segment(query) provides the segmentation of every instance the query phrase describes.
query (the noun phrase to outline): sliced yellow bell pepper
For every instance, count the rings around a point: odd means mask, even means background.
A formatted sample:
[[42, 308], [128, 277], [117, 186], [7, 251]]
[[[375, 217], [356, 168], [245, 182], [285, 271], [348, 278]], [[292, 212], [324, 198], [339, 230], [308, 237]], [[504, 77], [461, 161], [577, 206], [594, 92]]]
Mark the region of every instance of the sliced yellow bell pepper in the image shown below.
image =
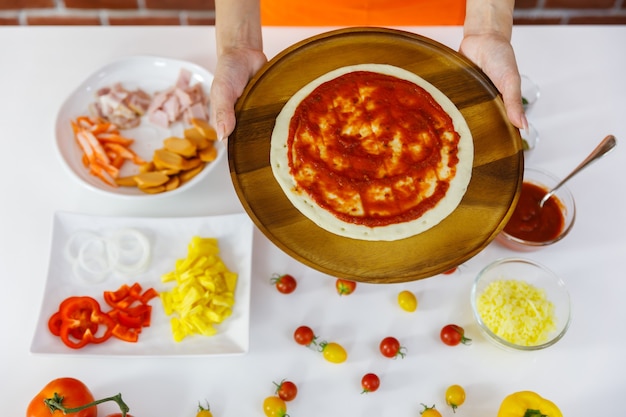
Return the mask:
[[170, 320], [173, 337], [175, 341], [180, 342], [186, 337], [195, 334], [210, 336], [217, 334], [217, 329], [213, 326], [222, 322], [231, 315], [235, 300], [234, 294], [237, 282], [237, 274], [229, 270], [219, 256], [219, 248], [217, 239], [194, 236], [188, 246], [188, 254], [187, 258], [176, 260], [174, 270], [161, 276], [162, 282], [176, 282], [175, 286], [168, 291], [162, 291], [160, 295], [166, 315], [175, 315]]
[[509, 395], [502, 401], [497, 417], [564, 417], [559, 409], [553, 402], [542, 397], [537, 393], [530, 391], [521, 391]]

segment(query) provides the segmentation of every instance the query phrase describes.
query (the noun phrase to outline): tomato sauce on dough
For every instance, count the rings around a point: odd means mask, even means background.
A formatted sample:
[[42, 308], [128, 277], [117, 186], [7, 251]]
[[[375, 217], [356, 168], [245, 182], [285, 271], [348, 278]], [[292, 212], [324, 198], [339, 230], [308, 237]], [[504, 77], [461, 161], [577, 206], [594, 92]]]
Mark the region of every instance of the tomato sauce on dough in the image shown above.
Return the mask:
[[564, 226], [564, 217], [561, 204], [558, 199], [554, 196], [546, 201], [542, 207], [538, 204], [548, 191], [547, 189], [532, 183], [527, 182], [523, 182], [519, 199], [516, 207], [509, 221], [503, 230], [512, 236], [529, 241], [536, 242], [545, 242], [553, 239], [559, 236]]
[[385, 74], [366, 71], [355, 71], [340, 76], [319, 86], [298, 105], [290, 122], [287, 144], [290, 172], [296, 182], [298, 191], [304, 191], [321, 207], [346, 222], [374, 227], [415, 220], [434, 207], [445, 195], [456, 172], [460, 136], [454, 129], [452, 119], [427, 91], [410, 81]]

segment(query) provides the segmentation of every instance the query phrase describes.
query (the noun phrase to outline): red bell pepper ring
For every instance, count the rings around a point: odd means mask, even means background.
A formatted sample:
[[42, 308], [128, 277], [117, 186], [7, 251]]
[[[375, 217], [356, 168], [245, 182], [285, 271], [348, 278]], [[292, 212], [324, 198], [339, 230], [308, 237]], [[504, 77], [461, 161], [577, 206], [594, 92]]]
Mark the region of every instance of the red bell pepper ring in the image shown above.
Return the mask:
[[59, 311], [55, 312], [50, 318], [48, 322], [48, 327], [51, 333], [56, 336], [59, 336], [62, 322], [62, 318], [61, 315]]
[[[89, 343], [102, 343], [111, 337], [115, 323], [107, 314], [101, 311], [99, 303], [93, 298], [86, 296], [70, 297], [64, 300], [60, 305], [58, 312], [51, 317], [52, 325], [49, 321], [49, 326], [54, 333], [58, 327], [58, 334], [64, 344], [71, 348], [78, 349], [83, 347]], [[104, 326], [104, 331], [100, 331], [100, 326]]]

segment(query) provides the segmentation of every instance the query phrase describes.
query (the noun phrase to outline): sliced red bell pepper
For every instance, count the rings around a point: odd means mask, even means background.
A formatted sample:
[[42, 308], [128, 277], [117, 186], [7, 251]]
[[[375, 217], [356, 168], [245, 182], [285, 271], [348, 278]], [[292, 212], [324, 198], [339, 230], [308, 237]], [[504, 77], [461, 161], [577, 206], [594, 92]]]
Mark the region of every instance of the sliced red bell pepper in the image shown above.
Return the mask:
[[116, 291], [104, 291], [105, 302], [113, 308], [110, 312], [106, 313], [102, 311], [98, 302], [93, 298], [86, 296], [69, 297], [61, 303], [58, 311], [51, 316], [48, 322], [48, 327], [52, 334], [59, 336], [66, 345], [76, 350], [90, 343], [101, 343], [112, 336], [128, 342], [136, 342], [143, 327], [149, 326], [151, 322], [151, 313], [152, 307], [147, 303], [159, 293], [151, 287], [144, 292], [139, 282], [130, 286], [123, 283]]
[[142, 328], [150, 325], [152, 307], [147, 303], [153, 298], [158, 296], [158, 292], [153, 288], [144, 291], [139, 283], [135, 283], [130, 286], [124, 284], [115, 291], [104, 291], [104, 298], [107, 304], [113, 308], [108, 314], [118, 324], [113, 331], [113, 336], [129, 342], [135, 342]]
[[108, 313], [110, 317], [123, 326], [137, 328], [146, 327], [150, 325], [151, 306], [147, 305], [141, 305], [129, 308], [126, 310], [121, 310], [115, 309], [109, 312]]
[[50, 318], [48, 322], [48, 327], [52, 334], [56, 336], [59, 336], [62, 322], [62, 318], [61, 315], [59, 311], [55, 312]]
[[[48, 324], [49, 329], [54, 336], [60, 336], [61, 328], [62, 322], [63, 324], [63, 319], [60, 312], [58, 311], [50, 317]], [[76, 339], [81, 339], [83, 334], [86, 329], [79, 327], [71, 329], [70, 335]], [[98, 325], [97, 323], [92, 323], [89, 327], [94, 334], [97, 331]]]
[[131, 327], [125, 326], [117, 322], [113, 329], [113, 336], [124, 341], [133, 343], [137, 341], [142, 328], [141, 326], [137, 327]]
[[104, 296], [105, 302], [114, 309], [120, 309], [124, 310], [130, 307], [133, 303], [138, 302], [142, 304], [146, 304], [154, 297], [158, 296], [158, 292], [153, 288], [149, 288], [144, 292], [140, 284], [139, 283], [135, 283], [131, 286], [124, 284], [116, 291], [105, 291]]
[[157, 291], [153, 288], [149, 288], [141, 295], [140, 300], [143, 304], [147, 304], [150, 300], [158, 296], [159, 295]]
[[105, 291], [103, 295], [106, 303], [110, 306], [115, 309], [124, 309], [128, 307], [135, 299], [129, 296], [130, 292], [130, 287], [124, 283], [118, 290], [114, 291]]
[[[80, 348], [89, 343], [101, 343], [110, 338], [112, 333], [115, 322], [105, 313], [101, 311], [99, 303], [93, 298], [86, 296], [70, 297], [66, 299], [61, 303], [58, 311], [58, 315], [55, 319], [51, 331], [56, 330], [56, 325], [60, 320], [60, 325], [58, 329], [60, 338], [68, 347], [76, 349]], [[100, 331], [100, 326], [104, 326], [104, 331]]]

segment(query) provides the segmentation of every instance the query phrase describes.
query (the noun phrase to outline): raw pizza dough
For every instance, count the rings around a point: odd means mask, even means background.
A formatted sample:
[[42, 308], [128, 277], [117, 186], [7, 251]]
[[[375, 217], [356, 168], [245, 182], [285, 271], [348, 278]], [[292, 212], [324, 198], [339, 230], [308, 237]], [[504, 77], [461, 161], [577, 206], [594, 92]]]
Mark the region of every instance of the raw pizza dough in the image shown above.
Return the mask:
[[[461, 201], [471, 178], [473, 159], [473, 140], [467, 123], [455, 105], [437, 88], [412, 72], [394, 66], [381, 64], [362, 64], [339, 68], [323, 75], [307, 84], [290, 98], [277, 117], [271, 138], [270, 162], [274, 176], [287, 197], [300, 212], [320, 227], [334, 234], [355, 239], [375, 241], [389, 241], [402, 239], [424, 232], [439, 223], [455, 210]], [[395, 121], [385, 133], [398, 140], [387, 141], [387, 151], [391, 147], [389, 161], [385, 160], [379, 173], [375, 172], [373, 178], [364, 178], [361, 182], [367, 194], [348, 188], [336, 187], [337, 193], [327, 192], [324, 199], [316, 202], [312, 196], [320, 192], [320, 177], [316, 177], [316, 167], [323, 166], [328, 178], [346, 175], [351, 181], [355, 171], [350, 158], [344, 158], [331, 152], [324, 142], [324, 130], [329, 124], [322, 118], [320, 123], [313, 125], [315, 132], [298, 132], [319, 157], [315, 166], [298, 166], [298, 170], [293, 170], [289, 160], [291, 154], [288, 143], [291, 128], [297, 128], [292, 122], [295, 113], [302, 114], [298, 109], [318, 88], [343, 76], [355, 72], [375, 73], [411, 82], [427, 92], [436, 103], [451, 119], [454, 131], [436, 135], [447, 148], [442, 150], [438, 146], [437, 167], [426, 173], [427, 178], [404, 177], [393, 172], [395, 160], [407, 152], [420, 152], [421, 142], [411, 139], [410, 144], [402, 138], [406, 131], [396, 127], [402, 123]], [[373, 160], [379, 156], [381, 127], [369, 114], [367, 100], [369, 93], [368, 86], [359, 87], [359, 97], [334, 97], [334, 102], [329, 108], [329, 118], [335, 113], [346, 119], [341, 128], [350, 138], [358, 137], [356, 145], [361, 153], [370, 154]], [[436, 186], [440, 181], [448, 187], [443, 196], [430, 209], [419, 208], [423, 213], [407, 215], [395, 213], [395, 217], [386, 218], [386, 204], [409, 197], [415, 206], [424, 199], [436, 194]], [[373, 205], [368, 202], [382, 203], [381, 216], [365, 208]], [[450, 151], [455, 151], [459, 162], [449, 167], [447, 157]], [[316, 187], [316, 191], [310, 195], [305, 189], [309, 185]], [[382, 185], [383, 177], [386, 182], [393, 176], [395, 183]], [[432, 137], [424, 136], [424, 140], [432, 142]], [[414, 112], [415, 108], [407, 107], [408, 112]], [[297, 157], [291, 156], [297, 165]]]

